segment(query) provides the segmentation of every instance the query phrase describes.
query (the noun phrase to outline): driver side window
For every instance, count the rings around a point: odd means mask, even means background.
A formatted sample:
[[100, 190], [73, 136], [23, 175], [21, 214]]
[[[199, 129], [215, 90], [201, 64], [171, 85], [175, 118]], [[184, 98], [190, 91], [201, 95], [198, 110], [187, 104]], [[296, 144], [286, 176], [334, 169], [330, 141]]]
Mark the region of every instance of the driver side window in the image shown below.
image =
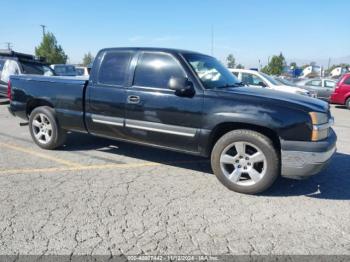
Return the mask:
[[176, 60], [171, 55], [162, 53], [148, 53], [146, 52], [142, 54], [135, 71], [134, 82], [135, 86], [149, 87], [158, 88], [162, 88], [167, 89], [169, 81], [172, 77], [176, 77], [183, 78], [186, 76], [184, 70]]
[[263, 83], [265, 82], [258, 76], [246, 73], [242, 73], [242, 82], [247, 85], [261, 86], [262, 82]]

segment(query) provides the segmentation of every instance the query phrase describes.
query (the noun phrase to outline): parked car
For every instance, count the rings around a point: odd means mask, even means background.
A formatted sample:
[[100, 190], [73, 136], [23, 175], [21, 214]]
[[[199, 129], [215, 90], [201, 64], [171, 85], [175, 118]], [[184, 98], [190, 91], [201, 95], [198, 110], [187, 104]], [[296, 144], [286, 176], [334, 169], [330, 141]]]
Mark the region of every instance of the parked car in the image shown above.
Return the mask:
[[290, 86], [282, 84], [274, 79], [274, 78], [264, 73], [257, 71], [253, 70], [241, 69], [229, 69], [236, 77], [246, 85], [250, 87], [262, 88], [266, 88], [275, 90], [285, 92], [303, 95], [307, 96], [311, 96], [310, 92], [304, 89], [297, 87]]
[[75, 66], [74, 65], [60, 64], [52, 64], [50, 67], [52, 68], [57, 76], [75, 76], [77, 75]]
[[349, 110], [350, 108], [350, 73], [346, 73], [348, 74], [344, 74], [342, 78], [339, 80], [333, 93], [332, 93], [330, 101], [335, 104], [345, 105]]
[[88, 67], [78, 66], [75, 67], [76, 72], [76, 76], [89, 76], [90, 73]]
[[[285, 85], [293, 87], [298, 87], [296, 83], [295, 78], [286, 78], [279, 76], [273, 76], [273, 77], [275, 80], [283, 85]], [[315, 91], [311, 90], [309, 90], [310, 94], [311, 97], [316, 98], [317, 98], [317, 93]]]
[[326, 166], [336, 149], [336, 136], [331, 127], [332, 119], [328, 104], [323, 101], [299, 95], [260, 88], [260, 89], [242, 86], [237, 78], [215, 58], [198, 53], [173, 49], [149, 48], [114, 48], [100, 50], [93, 66], [89, 80], [84, 80], [74, 77], [40, 77], [12, 76], [9, 87], [10, 103], [9, 109], [12, 114], [29, 121], [29, 130], [35, 143], [43, 149], [54, 149], [64, 144], [67, 131], [76, 131], [104, 137], [167, 149], [211, 158], [211, 164], [215, 175], [229, 189], [244, 193], [258, 193], [270, 187], [281, 172], [283, 176], [293, 178], [307, 177], [316, 174]]
[[46, 76], [54, 75], [54, 73], [47, 64], [45, 64], [42, 60], [31, 55], [15, 52], [11, 50], [0, 50], [0, 96], [6, 96], [7, 94], [8, 85], [9, 77], [12, 75], [26, 74], [43, 75], [48, 75]]
[[333, 79], [316, 78], [312, 79], [305, 79], [294, 83], [298, 86], [315, 93], [317, 94], [317, 98], [321, 99], [325, 101], [329, 102], [331, 94], [332, 94], [334, 90], [336, 85], [336, 81]]

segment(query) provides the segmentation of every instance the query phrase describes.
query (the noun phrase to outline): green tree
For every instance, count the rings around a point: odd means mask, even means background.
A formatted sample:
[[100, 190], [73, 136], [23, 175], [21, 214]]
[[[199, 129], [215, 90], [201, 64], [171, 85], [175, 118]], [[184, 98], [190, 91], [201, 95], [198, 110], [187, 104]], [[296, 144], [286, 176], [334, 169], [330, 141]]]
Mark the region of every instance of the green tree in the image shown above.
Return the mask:
[[268, 65], [264, 66], [261, 70], [261, 72], [268, 74], [270, 74], [269, 66]]
[[52, 64], [65, 64], [68, 58], [68, 57], [63, 50], [61, 46], [57, 44], [57, 42], [56, 38], [53, 33], [48, 32], [44, 34], [42, 41], [39, 46], [35, 47], [35, 52], [36, 56], [44, 57], [45, 58], [47, 63]]
[[233, 54], [229, 54], [227, 58], [226, 59], [227, 63], [227, 67], [230, 68], [234, 68], [236, 64], [235, 58], [234, 58]]
[[89, 52], [86, 54], [84, 54], [82, 65], [87, 66], [93, 62], [94, 58], [94, 56]]
[[274, 55], [269, 62], [269, 64], [262, 68], [262, 72], [273, 75], [281, 75], [282, 71], [283, 73], [283, 68], [286, 64], [285, 58], [284, 57], [282, 53], [279, 54], [281, 55]]
[[239, 64], [235, 67], [238, 69], [244, 69], [244, 65], [240, 64]]

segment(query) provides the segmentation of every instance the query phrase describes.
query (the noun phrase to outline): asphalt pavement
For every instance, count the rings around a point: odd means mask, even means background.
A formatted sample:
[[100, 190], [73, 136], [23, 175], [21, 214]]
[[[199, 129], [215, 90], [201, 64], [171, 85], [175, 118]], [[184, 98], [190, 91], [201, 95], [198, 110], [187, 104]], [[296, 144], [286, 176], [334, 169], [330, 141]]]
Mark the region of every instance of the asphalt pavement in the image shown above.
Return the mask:
[[66, 254], [132, 255], [139, 254], [204, 254], [208, 255], [231, 254], [350, 254], [350, 110], [332, 106], [332, 111], [335, 117], [335, 130], [338, 136], [338, 152], [328, 168], [318, 175], [306, 180], [298, 181], [279, 178], [270, 190], [258, 196], [239, 194], [228, 190], [220, 184], [212, 173], [208, 159], [103, 139], [81, 134], [70, 134], [64, 148], [56, 151], [45, 151], [38, 148], [31, 140], [27, 126], [19, 127], [20, 120], [12, 117], [7, 111], [7, 104], [0, 102], [0, 254]]

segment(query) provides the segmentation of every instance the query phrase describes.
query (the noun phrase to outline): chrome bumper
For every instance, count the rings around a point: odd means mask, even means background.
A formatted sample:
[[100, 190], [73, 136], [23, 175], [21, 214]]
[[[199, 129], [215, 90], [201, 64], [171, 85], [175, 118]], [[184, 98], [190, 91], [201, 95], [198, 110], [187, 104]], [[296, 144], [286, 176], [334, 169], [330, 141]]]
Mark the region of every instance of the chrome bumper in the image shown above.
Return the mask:
[[288, 147], [282, 145], [281, 156], [281, 160], [282, 166], [281, 175], [284, 177], [299, 179], [311, 176], [316, 174], [323, 170], [329, 164], [332, 157], [336, 152], [336, 135], [332, 129], [330, 137], [326, 141], [318, 142], [305, 142], [301, 143], [299, 142], [295, 145], [288, 143]]

